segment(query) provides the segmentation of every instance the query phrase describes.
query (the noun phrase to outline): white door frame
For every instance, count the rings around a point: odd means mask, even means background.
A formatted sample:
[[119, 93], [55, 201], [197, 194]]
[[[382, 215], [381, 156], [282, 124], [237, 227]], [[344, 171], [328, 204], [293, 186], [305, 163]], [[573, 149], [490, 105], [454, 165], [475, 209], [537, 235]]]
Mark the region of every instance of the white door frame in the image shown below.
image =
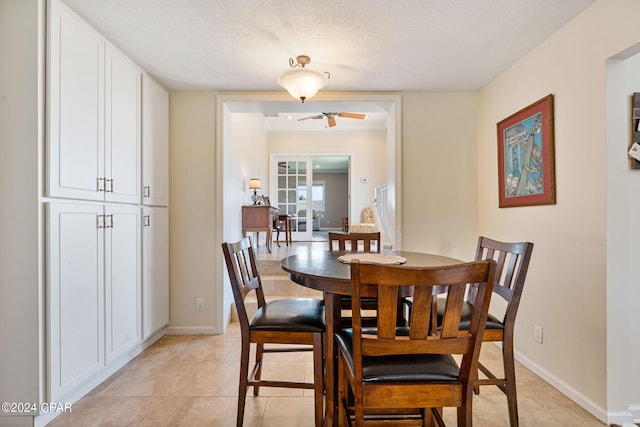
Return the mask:
[[[225, 271], [221, 243], [223, 238], [224, 222], [223, 194], [224, 188], [224, 166], [223, 153], [225, 144], [230, 142], [225, 137], [229, 134], [225, 130], [225, 124], [231, 123], [228, 119], [233, 112], [233, 103], [299, 103], [286, 93], [280, 92], [264, 92], [260, 93], [221, 93], [216, 96], [216, 147], [215, 202], [216, 206], [215, 229], [216, 262], [218, 266], [215, 279], [216, 289], [216, 323], [221, 331], [224, 329], [224, 307], [225, 301], [231, 301], [230, 289], [225, 299]], [[388, 113], [387, 134], [387, 150], [389, 195], [394, 206], [393, 217], [388, 219], [393, 229], [389, 232], [395, 248], [402, 249], [402, 243], [401, 162], [401, 96], [397, 94], [353, 93], [338, 93], [320, 92], [311, 102], [304, 104], [308, 107], [312, 103], [334, 103], [338, 105], [346, 103], [370, 103], [383, 106]], [[342, 111], [343, 107], [339, 107], [328, 110], [335, 110]]]

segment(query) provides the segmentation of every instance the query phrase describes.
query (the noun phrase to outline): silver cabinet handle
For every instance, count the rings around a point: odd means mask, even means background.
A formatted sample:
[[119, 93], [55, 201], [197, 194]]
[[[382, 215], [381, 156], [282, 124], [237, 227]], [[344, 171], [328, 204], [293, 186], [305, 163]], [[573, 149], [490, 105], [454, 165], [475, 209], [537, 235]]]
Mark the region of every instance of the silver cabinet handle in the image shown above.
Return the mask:
[[150, 197], [150, 186], [144, 186], [143, 195], [143, 197]]

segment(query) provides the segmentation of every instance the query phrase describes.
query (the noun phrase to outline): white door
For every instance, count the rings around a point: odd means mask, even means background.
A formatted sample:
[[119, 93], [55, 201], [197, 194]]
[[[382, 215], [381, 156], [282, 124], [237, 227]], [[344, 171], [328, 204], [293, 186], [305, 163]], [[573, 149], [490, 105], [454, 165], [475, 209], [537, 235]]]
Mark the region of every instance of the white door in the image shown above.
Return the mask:
[[106, 363], [110, 362], [133, 347], [141, 341], [142, 331], [141, 308], [141, 216], [138, 206], [105, 206], [105, 247], [106, 345]]
[[60, 203], [47, 203], [47, 313], [49, 368], [49, 400], [54, 401], [80, 384], [104, 366], [104, 323], [103, 218], [103, 206]]
[[143, 339], [147, 338], [169, 323], [169, 272], [168, 268], [169, 262], [169, 223], [168, 208], [158, 207], [143, 207]]
[[136, 65], [110, 46], [106, 47], [105, 97], [106, 101], [105, 122], [105, 154], [104, 158], [105, 166], [105, 200], [126, 203], [140, 203], [141, 183], [141, 71]]
[[168, 155], [169, 149], [168, 145], [169, 135], [169, 99], [167, 90], [144, 74], [142, 80], [142, 153], [143, 159], [142, 174], [142, 184], [143, 188], [142, 201], [143, 205], [168, 206], [169, 192], [169, 162]]
[[104, 177], [104, 42], [102, 37], [72, 14], [58, 2], [51, 2], [51, 10], [48, 41], [50, 54], [48, 67], [48, 113], [49, 117], [47, 163], [48, 169], [47, 196], [56, 197], [98, 200], [104, 200], [104, 183], [98, 179]]
[[313, 228], [313, 213], [311, 208], [310, 187], [312, 179], [311, 160], [310, 156], [300, 156], [272, 155], [271, 166], [271, 193], [276, 195], [275, 202], [272, 198], [271, 204], [279, 208], [280, 213], [285, 213], [291, 216], [293, 225], [292, 239], [300, 241], [311, 241]]

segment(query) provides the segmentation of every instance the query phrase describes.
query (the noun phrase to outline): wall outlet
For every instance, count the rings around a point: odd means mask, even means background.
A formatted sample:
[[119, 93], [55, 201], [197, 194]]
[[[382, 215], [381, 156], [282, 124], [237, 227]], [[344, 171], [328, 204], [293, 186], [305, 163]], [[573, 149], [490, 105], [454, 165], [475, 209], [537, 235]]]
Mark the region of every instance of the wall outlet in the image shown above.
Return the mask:
[[534, 325], [534, 340], [539, 343], [542, 344], [543, 342], [543, 327], [538, 325]]
[[205, 302], [204, 298], [196, 298], [196, 310], [199, 311], [203, 311], [205, 308]]

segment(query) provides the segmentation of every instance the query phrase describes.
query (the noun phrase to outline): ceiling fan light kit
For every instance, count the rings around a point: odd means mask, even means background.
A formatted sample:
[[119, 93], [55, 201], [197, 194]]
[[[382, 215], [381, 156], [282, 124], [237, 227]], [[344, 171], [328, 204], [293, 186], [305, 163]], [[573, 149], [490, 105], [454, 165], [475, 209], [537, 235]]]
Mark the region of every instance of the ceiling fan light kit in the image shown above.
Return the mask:
[[299, 55], [294, 63], [293, 57], [289, 59], [290, 69], [282, 73], [278, 79], [278, 84], [287, 90], [293, 97], [302, 101], [302, 103], [314, 96], [318, 91], [326, 85], [331, 75], [327, 72], [322, 73], [304, 67], [310, 62], [310, 57], [305, 55]]

